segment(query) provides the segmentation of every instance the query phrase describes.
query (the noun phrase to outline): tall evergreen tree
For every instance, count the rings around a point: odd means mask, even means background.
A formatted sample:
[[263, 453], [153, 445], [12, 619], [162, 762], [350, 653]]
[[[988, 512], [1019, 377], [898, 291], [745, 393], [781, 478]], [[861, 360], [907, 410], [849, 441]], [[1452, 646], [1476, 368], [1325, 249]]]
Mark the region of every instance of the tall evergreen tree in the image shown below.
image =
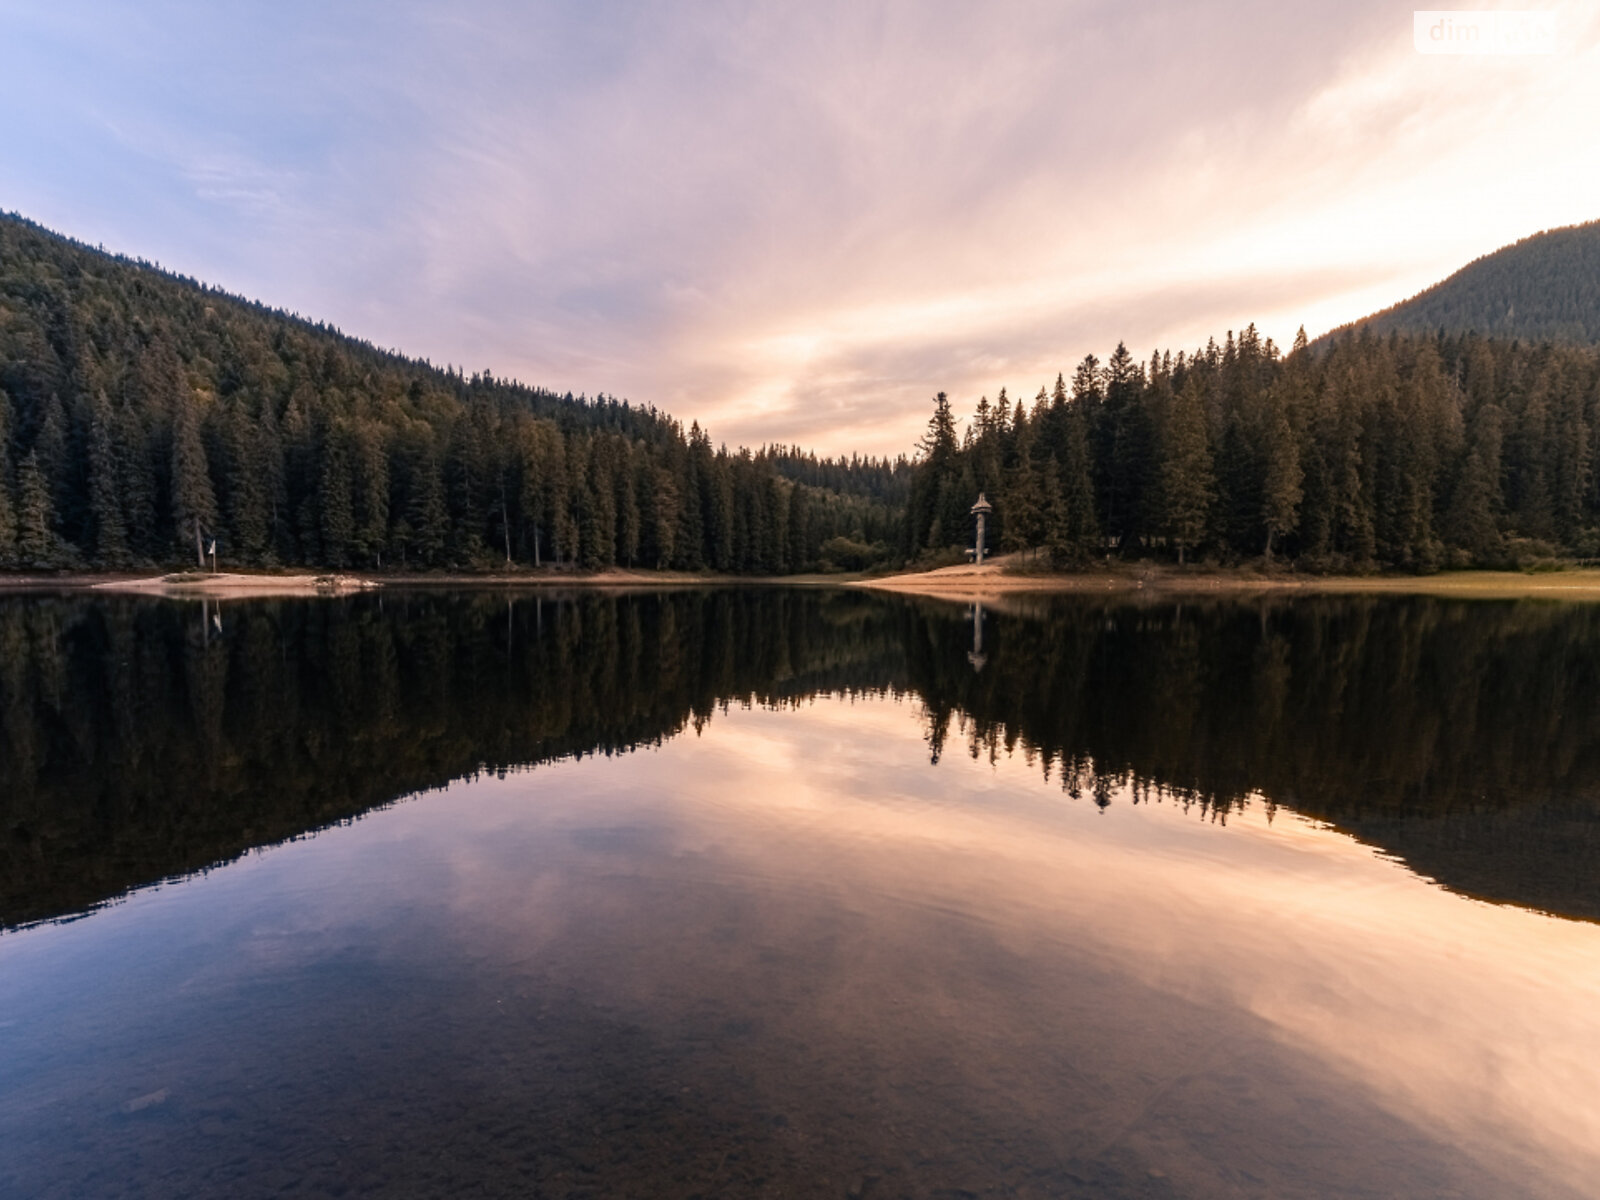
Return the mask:
[[125, 567], [130, 559], [126, 528], [120, 493], [118, 464], [111, 426], [113, 417], [107, 397], [101, 392], [96, 394], [92, 411], [89, 440], [88, 484], [90, 512], [94, 527], [94, 549], [97, 560], [105, 566]]
[[193, 548], [197, 541], [196, 522], [213, 537], [216, 530], [216, 505], [206, 452], [201, 441], [199, 415], [194, 398], [181, 395], [175, 399], [173, 411], [170, 506], [179, 549]]
[[16, 555], [21, 566], [31, 569], [55, 569], [64, 565], [54, 524], [55, 516], [48, 485], [36, 453], [30, 449], [19, 470], [19, 484]]
[[1275, 388], [1268, 391], [1264, 426], [1262, 498], [1261, 520], [1265, 530], [1264, 558], [1271, 560], [1275, 541], [1294, 531], [1302, 495], [1303, 471], [1301, 466], [1298, 440], [1290, 426], [1287, 399], [1283, 390]]
[[324, 448], [319, 492], [320, 530], [322, 552], [325, 562], [336, 567], [348, 566], [355, 547], [356, 524], [352, 494], [354, 482], [348, 432], [342, 428], [335, 428], [329, 432]]
[[1178, 549], [1178, 561], [1182, 566], [1187, 551], [1199, 543], [1206, 531], [1213, 494], [1213, 471], [1208, 440], [1204, 397], [1197, 378], [1191, 375], [1174, 398], [1163, 447], [1162, 468], [1162, 496], [1167, 535]]
[[[0, 468], [0, 567], [10, 567], [16, 565], [17, 545], [17, 526], [16, 511], [12, 498], [11, 487], [5, 476], [6, 472]], [[0, 462], [0, 466], [8, 465]]]

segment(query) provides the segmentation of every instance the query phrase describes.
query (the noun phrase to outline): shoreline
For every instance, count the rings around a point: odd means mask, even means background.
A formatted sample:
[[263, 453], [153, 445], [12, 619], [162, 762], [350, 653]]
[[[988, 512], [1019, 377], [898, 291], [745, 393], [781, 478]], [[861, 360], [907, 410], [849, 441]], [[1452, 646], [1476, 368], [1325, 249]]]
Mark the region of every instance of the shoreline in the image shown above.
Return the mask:
[[1600, 600], [1600, 568], [1582, 568], [1534, 574], [1511, 571], [1463, 570], [1423, 576], [1381, 575], [1305, 575], [1286, 571], [1278, 575], [1219, 570], [1195, 571], [1166, 566], [1102, 568], [1075, 573], [1010, 573], [1002, 564], [957, 566], [934, 571], [860, 580], [854, 587], [967, 603], [1020, 595], [1076, 594], [1174, 596], [1268, 595], [1406, 595], [1466, 599], [1537, 599], [1579, 601]]
[[363, 574], [322, 572], [201, 574], [185, 572], [164, 574], [113, 572], [13, 573], [0, 575], [0, 596], [13, 595], [100, 592], [177, 599], [234, 600], [276, 598], [336, 597], [381, 590], [552, 590], [589, 589], [615, 591], [754, 586], [844, 587], [859, 582], [859, 574], [760, 577], [619, 569], [593, 573], [527, 572]]
[[622, 569], [595, 573], [421, 573], [360, 575], [339, 573], [221, 574], [213, 576], [184, 573], [164, 575], [121, 573], [0, 574], [0, 595], [93, 592], [210, 600], [344, 596], [375, 590], [560, 590], [640, 590], [729, 587], [846, 587], [964, 603], [1030, 595], [1072, 594], [1170, 596], [1366, 594], [1488, 599], [1600, 600], [1600, 567], [1531, 574], [1511, 571], [1452, 571], [1427, 576], [1263, 574], [1223, 570], [1183, 570], [1165, 565], [1103, 567], [1072, 573], [1015, 573], [1004, 560], [976, 566], [968, 564], [929, 571], [870, 577], [855, 573], [757, 577]]

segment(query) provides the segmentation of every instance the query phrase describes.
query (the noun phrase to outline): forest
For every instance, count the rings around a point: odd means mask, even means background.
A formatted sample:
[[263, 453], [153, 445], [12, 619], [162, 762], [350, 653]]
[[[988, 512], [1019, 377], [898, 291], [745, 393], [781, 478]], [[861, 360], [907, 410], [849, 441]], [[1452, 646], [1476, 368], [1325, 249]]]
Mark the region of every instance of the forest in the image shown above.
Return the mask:
[[1475, 260], [1440, 283], [1357, 324], [1369, 324], [1375, 332], [1437, 333], [1440, 329], [1506, 339], [1565, 341], [1580, 344], [1600, 344], [1600, 220], [1538, 233]]
[[697, 427], [608, 396], [558, 395], [479, 372], [439, 369], [157, 269], [71, 242], [18, 217], [0, 215], [0, 566], [38, 570], [194, 564], [197, 536], [228, 566], [308, 565], [329, 568], [639, 567], [768, 574], [865, 566], [889, 553], [911, 470], [906, 461], [826, 460], [791, 447], [730, 451]]
[[[638, 568], [759, 575], [931, 566], [961, 561], [974, 533], [969, 510], [981, 491], [994, 503], [988, 550], [1017, 551], [1041, 567], [1072, 570], [1120, 557], [1233, 565], [1267, 561], [1314, 572], [1544, 566], [1600, 557], [1600, 350], [1579, 343], [1455, 332], [1380, 332], [1385, 315], [1308, 345], [1303, 331], [1286, 354], [1252, 326], [1191, 352], [1158, 352], [1141, 362], [1120, 344], [1103, 363], [1092, 355], [1032, 397], [982, 397], [964, 422], [943, 392], [912, 458], [821, 458], [794, 445], [728, 450], [698, 426], [609, 396], [560, 395], [482, 372], [441, 369], [164, 271], [66, 240], [16, 216], [0, 216], [0, 569], [117, 570], [193, 564], [214, 543], [221, 566], [381, 571]], [[1532, 238], [1466, 269], [1487, 277], [1484, 289], [1524, 288], [1554, 261], [1570, 271], [1600, 228], [1585, 226]], [[1475, 314], [1458, 282], [1445, 282], [1464, 321]]]
[[1378, 335], [1363, 326], [1313, 350], [1301, 332], [1287, 356], [1252, 326], [1190, 354], [1155, 353], [1143, 364], [1120, 345], [1104, 364], [1091, 355], [1028, 403], [1000, 392], [994, 404], [984, 397], [962, 431], [944, 394], [937, 396], [913, 476], [902, 551], [909, 557], [945, 553], [971, 530], [970, 505], [981, 490], [995, 504], [989, 549], [1037, 551], [1061, 567], [1115, 555], [1236, 563], [1285, 559], [1306, 570], [1430, 572], [1444, 567], [1532, 566], [1600, 556], [1600, 354], [1590, 348], [1463, 335]]

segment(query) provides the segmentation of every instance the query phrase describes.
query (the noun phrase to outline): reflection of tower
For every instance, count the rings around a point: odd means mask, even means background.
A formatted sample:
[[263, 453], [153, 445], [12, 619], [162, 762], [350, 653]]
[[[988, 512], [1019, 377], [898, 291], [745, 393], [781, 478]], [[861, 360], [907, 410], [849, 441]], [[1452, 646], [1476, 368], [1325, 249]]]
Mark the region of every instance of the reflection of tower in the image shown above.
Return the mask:
[[[981, 671], [986, 662], [982, 644], [984, 611], [981, 603], [974, 603], [969, 619], [973, 621], [973, 649], [967, 656], [975, 671]], [[980, 532], [982, 519], [980, 515]]]
[[220, 636], [223, 632], [223, 626], [221, 614], [221, 604], [220, 599], [215, 611], [211, 609], [208, 598], [202, 595], [202, 645], [208, 649], [213, 629]]
[[974, 556], [974, 563], [982, 564], [985, 553], [986, 516], [994, 510], [981, 491], [980, 496], [970, 511], [976, 518], [976, 536]]

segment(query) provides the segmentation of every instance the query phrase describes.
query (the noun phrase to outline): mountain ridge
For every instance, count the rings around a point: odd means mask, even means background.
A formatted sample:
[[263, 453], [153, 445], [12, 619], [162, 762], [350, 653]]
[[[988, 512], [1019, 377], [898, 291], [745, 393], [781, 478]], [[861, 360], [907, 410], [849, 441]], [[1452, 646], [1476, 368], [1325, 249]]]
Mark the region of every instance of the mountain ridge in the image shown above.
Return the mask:
[[1365, 327], [1377, 332], [1476, 334], [1486, 337], [1600, 345], [1600, 220], [1542, 230], [1481, 256], [1412, 297], [1330, 331], [1314, 344], [1324, 345], [1345, 333]]

